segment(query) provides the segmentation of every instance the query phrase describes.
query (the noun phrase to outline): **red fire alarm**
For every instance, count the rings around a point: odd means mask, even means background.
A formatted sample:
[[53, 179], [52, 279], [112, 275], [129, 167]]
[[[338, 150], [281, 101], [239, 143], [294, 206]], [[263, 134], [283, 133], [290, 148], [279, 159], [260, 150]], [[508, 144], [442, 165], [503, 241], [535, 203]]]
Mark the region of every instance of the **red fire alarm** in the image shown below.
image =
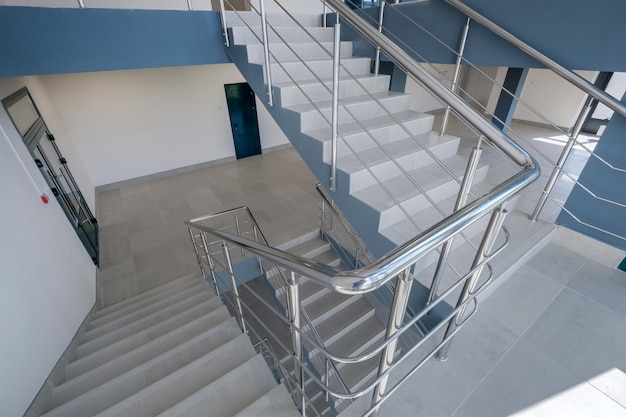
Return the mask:
[[48, 196], [46, 194], [42, 194], [41, 197], [41, 199], [44, 204], [48, 204], [49, 200]]

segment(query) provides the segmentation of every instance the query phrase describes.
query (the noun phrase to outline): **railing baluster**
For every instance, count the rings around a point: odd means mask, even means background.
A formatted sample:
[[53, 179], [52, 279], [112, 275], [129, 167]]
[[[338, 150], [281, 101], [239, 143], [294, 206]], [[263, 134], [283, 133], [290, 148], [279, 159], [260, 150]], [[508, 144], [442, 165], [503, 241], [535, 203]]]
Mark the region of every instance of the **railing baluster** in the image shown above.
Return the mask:
[[187, 4], [188, 8], [189, 11], [193, 11], [194, 9], [193, 10], [193, 5], [192, 0], [187, 0]]
[[265, 4], [265, 0], [260, 0], [261, 23], [262, 29], [262, 35], [264, 51], [265, 73], [267, 85], [268, 105], [273, 107], [272, 77], [271, 74], [269, 45], [268, 36], [268, 29], [266, 11]]
[[[482, 148], [478, 147], [473, 147], [466, 169], [453, 211], [457, 211], [466, 204], [474, 179], [478, 166], [482, 152]], [[454, 238], [451, 238], [443, 244], [438, 262], [436, 268], [432, 283], [427, 301], [427, 305], [431, 304], [436, 297], [445, 269], [445, 265], [453, 244]]]
[[[473, 262], [471, 269], [477, 268], [465, 284], [457, 304], [459, 306], [469, 299], [473, 295], [485, 265], [483, 263], [495, 243], [498, 233], [502, 226], [507, 212], [503, 207], [498, 207], [493, 213]], [[454, 332], [462, 321], [467, 308], [466, 304], [449, 323], [444, 339]], [[447, 356], [453, 339], [450, 339], [436, 354], [437, 358], [442, 362], [447, 360]]]
[[[413, 277], [411, 273], [411, 266], [403, 271], [402, 275], [398, 277], [387, 328], [385, 340], [391, 338], [402, 326], [412, 285], [413, 281]], [[396, 338], [383, 349], [381, 356], [378, 372], [378, 376], [384, 374], [393, 364], [396, 349], [398, 342], [398, 338]], [[386, 388], [388, 381], [389, 375], [386, 375], [375, 388], [372, 400], [372, 406], [379, 402], [385, 395]], [[377, 417], [379, 410], [378, 409], [372, 415]]]
[[80, 8], [85, 8], [84, 0], [78, 0], [79, 9]]
[[340, 49], [341, 41], [340, 36], [341, 26], [338, 22], [334, 27], [333, 69], [332, 109], [331, 146], [331, 163], [330, 186], [330, 191], [336, 191], [336, 171], [338, 147], [339, 99], [339, 88], [340, 62]]
[[[451, 86], [451, 91], [455, 93], [456, 91], [462, 63], [464, 51], [467, 41], [470, 26], [471, 18], [468, 17], [466, 24], [463, 31], [458, 54]], [[442, 122], [440, 135], [444, 137], [447, 126], [451, 109], [450, 105], [446, 105], [446, 109], [443, 118]]]
[[220, 0], [220, 14], [222, 26], [225, 45], [226, 47], [230, 47], [230, 39], [229, 39], [227, 23], [226, 19], [225, 10], [224, 0]]
[[292, 353], [294, 360], [294, 368], [297, 386], [302, 389], [299, 400], [300, 403], [302, 416], [305, 416], [306, 411], [306, 398], [302, 394], [304, 391], [303, 375], [300, 363], [304, 362], [303, 361], [302, 344], [300, 331], [301, 327], [301, 322], [299, 284], [298, 278], [294, 272], [291, 272], [287, 287], [288, 305], [289, 318], [292, 328]]
[[[383, 31], [384, 9], [387, 1], [381, 0], [379, 8], [378, 25], [378, 30], [381, 34]], [[381, 48], [380, 46], [377, 46], [376, 49], [374, 69], [374, 74], [379, 75], [380, 64]]]
[[237, 309], [237, 313], [240, 324], [241, 329], [243, 333], [247, 333], [243, 312], [241, 301], [234, 273], [229, 250], [228, 246], [226, 241], [222, 241], [222, 246], [225, 260], [226, 264], [230, 278], [231, 286], [231, 293], [236, 303]]
[[201, 237], [210, 270], [212, 282], [213, 282], [215, 294], [219, 297], [221, 296], [221, 292], [220, 292], [216, 275], [212, 252], [211, 253], [210, 243], [207, 238], [206, 232], [201, 232]]

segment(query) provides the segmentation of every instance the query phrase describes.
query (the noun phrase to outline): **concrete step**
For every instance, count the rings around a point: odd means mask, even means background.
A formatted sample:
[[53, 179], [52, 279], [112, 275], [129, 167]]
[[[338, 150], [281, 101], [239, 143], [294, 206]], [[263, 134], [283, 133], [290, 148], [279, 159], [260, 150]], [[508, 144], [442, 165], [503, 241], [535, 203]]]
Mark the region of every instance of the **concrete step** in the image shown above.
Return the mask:
[[333, 317], [332, 320], [338, 320], [333, 316], [349, 305], [357, 301], [361, 297], [349, 296], [334, 292], [329, 292], [305, 307], [305, 309], [314, 325], [317, 325], [322, 322]]
[[[296, 60], [270, 64], [272, 75], [272, 82], [280, 83], [307, 80], [317, 80], [332, 77], [332, 59], [323, 58], [325, 59], [307, 60], [306, 63]], [[344, 76], [369, 74], [371, 58], [351, 57], [342, 59], [342, 67], [340, 71], [340, 76]]]
[[296, 409], [293, 401], [283, 385], [279, 385], [274, 388], [268, 393], [262, 396], [249, 406], [237, 413], [234, 417], [298, 417], [302, 415]]
[[[292, 82], [274, 83], [275, 92], [275, 97], [280, 100], [280, 104], [284, 107], [332, 99], [332, 88], [333, 82], [332, 78], [325, 78], [320, 81], [316, 80], [302, 81], [296, 84]], [[385, 75], [363, 74], [353, 78], [349, 76], [340, 77], [339, 88], [339, 99], [363, 95], [367, 93], [376, 93], [389, 91], [390, 75]]]
[[130, 306], [98, 318], [92, 321], [90, 326], [90, 330], [85, 333], [82, 340], [83, 343], [98, 337], [103, 334], [108, 333], [111, 329], [122, 326], [127, 323], [148, 315], [160, 309], [165, 305], [169, 305], [181, 300], [185, 299], [194, 294], [204, 291], [208, 291], [211, 289], [204, 280], [199, 279], [170, 291], [167, 295], [163, 294], [161, 298], [157, 299], [150, 298], [137, 303], [133, 306]]
[[[338, 114], [340, 124], [344, 123], [355, 122], [368, 119], [409, 110], [411, 99], [410, 95], [389, 91], [371, 93], [357, 96], [347, 97], [340, 100]], [[285, 108], [300, 114], [300, 118], [301, 130], [304, 132], [319, 128], [319, 126], [330, 125], [332, 120], [332, 100], [324, 100], [311, 103], [293, 105]]]
[[[298, 26], [298, 23], [303, 26], [308, 27], [316, 27], [321, 26], [321, 14], [322, 10], [320, 7], [320, 14], [307, 14], [291, 13], [291, 17], [284, 13], [267, 13], [266, 18], [269, 25], [280, 27]], [[260, 14], [255, 11], [226, 11], [225, 15], [228, 27], [244, 26], [249, 25], [251, 27], [260, 27]], [[296, 18], [295, 21], [291, 18]]]
[[[363, 323], [370, 320], [374, 317], [375, 312], [371, 305], [362, 297], [355, 297], [358, 299], [336, 313], [333, 320], [327, 320], [317, 325], [316, 328], [326, 345], [329, 346], [345, 336], [353, 326], [359, 326]], [[311, 354], [315, 354], [315, 351], [311, 351]]]
[[[143, 408], [145, 415], [157, 415], [161, 417], [172, 417], [176, 416], [185, 417], [198, 416], [209, 417], [218, 417], [235, 415], [250, 406], [261, 397], [274, 389], [275, 383], [269, 371], [265, 362], [260, 355], [256, 355], [236, 368], [207, 384], [169, 408], [159, 413], [155, 412], [157, 407]], [[107, 414], [107, 416], [124, 416], [124, 414]], [[170, 392], [165, 392], [166, 396], [171, 396]]]
[[[235, 392], [242, 393], [239, 389], [239, 381], [252, 380], [256, 383], [257, 379], [250, 374], [244, 375], [236, 370], [252, 359], [259, 358], [264, 365], [263, 360], [255, 355], [252, 347], [246, 335], [240, 334], [239, 336], [216, 349], [193, 361], [162, 378], [154, 381], [148, 381], [149, 385], [132, 395], [125, 398], [95, 415], [99, 417], [120, 417], [132, 415], [147, 415], [154, 416], [164, 412], [187, 398], [189, 394], [200, 390], [234, 371], [238, 377], [237, 382], [227, 387]], [[259, 397], [254, 392], [255, 398]], [[210, 408], [216, 407], [215, 403]], [[208, 409], [204, 411], [210, 413]]]
[[[187, 312], [208, 300], [210, 301], [216, 297], [203, 287], [199, 293], [192, 293], [186, 298], [169, 305], [165, 304], [159, 304], [160, 310], [151, 309], [151, 314], [132, 318], [135, 320], [119, 320], [121, 323], [111, 323], [96, 329], [97, 334], [90, 334], [94, 337], [87, 337], [89, 332], [83, 336], [87, 340], [76, 347], [75, 358], [79, 359], [95, 352], [109, 345], [125, 338], [131, 335], [154, 326], [158, 326], [171, 318]], [[212, 301], [211, 307], [216, 308], [219, 304], [219, 300]], [[119, 326], [113, 326], [113, 324], [119, 324]], [[100, 329], [106, 329], [106, 332]]]
[[[403, 173], [396, 166], [392, 172], [385, 172], [390, 178], [379, 178], [380, 184], [376, 184], [356, 192], [352, 195], [379, 212], [379, 223], [378, 230], [381, 231], [406, 218], [405, 211], [409, 215], [415, 214], [431, 205], [429, 198], [436, 203], [457, 194], [461, 183], [444, 171], [442, 167], [437, 164], [430, 165]], [[442, 161], [445, 165], [458, 179], [461, 179], [465, 171], [466, 159], [459, 156], [453, 156]], [[484, 180], [489, 166], [483, 164], [479, 166], [475, 178], [476, 183]], [[423, 189], [425, 195], [416, 187], [413, 180]]]
[[441, 160], [455, 155], [460, 141], [458, 137], [448, 136], [440, 137], [436, 132], [430, 132], [415, 137], [404, 137], [396, 141], [386, 143], [379, 147], [374, 143], [372, 147], [339, 157], [337, 165], [339, 172], [348, 177], [350, 192], [356, 192], [376, 183], [376, 178], [388, 178], [390, 173], [396, 171], [398, 165], [409, 171], [434, 163], [432, 155]]
[[[334, 28], [312, 27], [308, 27], [304, 29], [299, 27], [283, 27], [277, 26], [268, 30], [268, 39], [270, 44], [277, 43], [284, 43], [284, 39], [293, 44], [317, 42], [334, 42]], [[247, 45], [262, 44], [262, 31], [260, 27], [243, 27], [239, 26], [229, 28], [230, 38], [233, 45]]]
[[101, 309], [95, 312], [94, 317], [94, 321], [102, 317], [114, 313], [119, 310], [123, 310], [129, 307], [134, 308], [137, 304], [141, 304], [148, 299], [148, 303], [156, 301], [178, 291], [189, 285], [194, 285], [197, 281], [203, 279], [196, 273], [192, 273], [171, 281], [167, 283], [117, 303]]
[[125, 337], [113, 343], [105, 345], [99, 350], [72, 362], [67, 365], [66, 371], [67, 379], [74, 378], [117, 357], [129, 352], [198, 318], [207, 321], [209, 326], [214, 326], [228, 319], [230, 315], [225, 307], [218, 301], [209, 300], [201, 305], [177, 315], [142, 331], [132, 332]]
[[319, 231], [317, 231], [316, 235], [312, 238], [289, 249], [288, 248], [288, 252], [302, 257], [311, 258], [318, 256], [330, 250], [330, 244], [320, 238]]
[[[312, 41], [311, 42], [286, 45], [282, 43], [269, 44], [270, 59], [278, 62], [299, 60], [320, 59], [332, 58], [333, 54], [334, 42], [326, 42], [316, 43]], [[262, 64], [265, 62], [264, 49], [262, 44], [246, 45], [248, 62], [253, 63]], [[352, 56], [352, 42], [341, 42], [341, 58], [347, 58]]]
[[54, 388], [53, 406], [57, 406], [122, 375], [131, 370], [144, 365], [151, 360], [161, 361], [183, 346], [191, 343], [195, 338], [210, 339], [207, 343], [207, 348], [212, 345], [217, 346], [235, 337], [241, 333], [236, 323], [230, 323], [234, 318], [213, 326], [211, 322], [201, 317], [173, 331], [90, 370]]
[[[210, 381], [222, 375], [254, 355], [254, 352], [245, 335], [240, 334], [222, 344], [211, 345], [206, 337], [198, 337], [171, 351], [123, 374], [53, 409], [43, 416], [48, 417], [60, 416], [69, 417], [90, 415], [133, 415], [138, 410], [132, 406], [140, 405], [156, 392], [160, 392], [164, 401], [170, 394], [165, 394], [161, 388], [168, 386], [175, 392], [189, 389], [197, 380]], [[238, 331], [236, 323], [231, 321], [229, 326]], [[124, 414], [110, 413], [114, 410], [124, 410]], [[201, 368], [207, 375], [199, 375]]]

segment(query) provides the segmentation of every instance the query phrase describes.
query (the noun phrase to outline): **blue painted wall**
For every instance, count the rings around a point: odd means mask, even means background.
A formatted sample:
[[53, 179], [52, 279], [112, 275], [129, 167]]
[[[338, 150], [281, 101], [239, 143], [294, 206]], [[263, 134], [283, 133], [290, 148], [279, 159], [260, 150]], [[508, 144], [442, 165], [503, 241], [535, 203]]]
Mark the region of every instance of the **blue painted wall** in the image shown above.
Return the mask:
[[161, 67], [223, 63], [230, 62], [224, 49], [218, 12], [201, 12], [146, 10], [70, 9], [22, 7], [0, 7], [0, 77]]
[[[611, 232], [626, 237], [626, 220], [624, 216], [624, 208], [597, 200], [582, 188], [576, 184], [564, 206], [582, 221]], [[615, 171], [609, 168], [596, 158], [591, 157], [579, 178], [580, 183], [591, 190], [598, 196], [626, 204], [626, 173]], [[618, 115], [614, 115], [610, 121], [601, 139], [595, 149], [596, 153], [612, 165], [619, 168], [626, 169], [626, 144], [625, 140], [626, 124], [626, 119]], [[563, 211], [556, 222], [626, 251], [626, 240], [621, 239], [580, 224], [568, 214]], [[626, 104], [626, 94], [621, 101]]]

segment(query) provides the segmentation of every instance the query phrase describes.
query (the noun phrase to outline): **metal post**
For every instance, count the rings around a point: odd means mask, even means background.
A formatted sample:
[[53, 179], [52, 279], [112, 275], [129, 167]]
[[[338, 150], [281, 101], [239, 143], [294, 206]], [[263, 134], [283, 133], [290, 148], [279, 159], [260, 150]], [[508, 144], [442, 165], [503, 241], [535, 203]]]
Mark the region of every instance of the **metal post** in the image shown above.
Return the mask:
[[320, 235], [322, 240], [325, 240], [324, 230], [325, 216], [325, 210], [326, 204], [324, 199], [322, 199], [321, 206], [321, 212], [320, 231]]
[[[241, 237], [241, 231], [240, 227], [239, 218], [237, 214], [234, 214], [235, 221], [236, 225], [237, 235], [239, 237]], [[243, 247], [242, 246], [241, 251], [242, 258], [245, 257], [245, 251]]]
[[193, 7], [192, 0], [187, 0], [188, 9], [189, 11], [193, 11], [194, 10]]
[[[383, 30], [384, 10], [386, 4], [386, 0], [381, 0], [379, 8], [378, 25], [378, 30], [381, 34]], [[376, 76], [379, 75], [381, 50], [380, 46], [376, 46], [376, 51], [374, 69], [374, 73]]]
[[[463, 31], [458, 54], [456, 62], [455, 69], [452, 81], [451, 90], [454, 93], [456, 90], [460, 73], [463, 56], [468, 36], [470, 26], [471, 18], [468, 17], [466, 24]], [[451, 107], [447, 104], [442, 123], [441, 130], [441, 136], [443, 136], [447, 127], [449, 116], [451, 111]]]
[[241, 302], [235, 278], [232, 264], [228, 247], [226, 241], [222, 241], [222, 246], [225, 260], [228, 271], [230, 278], [232, 295], [236, 303], [238, 317], [240, 324], [241, 329], [243, 333], [247, 333]]
[[334, 25], [334, 36], [333, 63], [333, 79], [332, 102], [332, 115], [331, 138], [331, 163], [330, 186], [331, 191], [336, 191], [336, 173], [338, 140], [339, 98], [339, 88], [340, 62], [340, 46], [341, 42], [340, 35], [340, 24], [338, 23]]
[[[507, 212], [504, 208], [498, 207], [494, 211], [472, 264], [472, 269], [483, 263], [495, 243], [498, 233], [502, 226]], [[485, 265], [479, 266], [466, 282], [457, 304], [457, 308], [473, 295]], [[457, 329], [460, 324], [466, 311], [466, 305], [451, 319], [445, 334], [444, 339]], [[447, 360], [447, 356], [453, 339], [451, 339], [442, 346], [435, 356], [442, 362]]]
[[325, 385], [325, 399], [327, 403], [329, 400], [329, 390], [328, 392], [329, 384], [329, 380], [330, 366], [328, 357], [326, 357], [325, 360], [325, 381], [324, 379]]
[[[392, 337], [402, 326], [413, 281], [413, 276], [411, 273], [411, 266], [403, 271], [401, 276], [398, 277], [386, 332], [386, 340]], [[397, 337], [385, 347], [381, 355], [378, 373], [379, 378], [384, 373], [392, 366], [398, 341]], [[375, 389], [372, 400], [372, 406], [374, 406], [384, 397], [389, 376], [388, 375], [379, 382]], [[377, 408], [372, 415], [377, 416], [380, 408]]]
[[267, 20], [265, 4], [265, 0], [260, 0], [261, 21], [264, 52], [265, 72], [267, 85], [268, 105], [273, 106], [272, 79], [271, 74], [270, 59], [269, 44], [268, 39]]
[[204, 269], [200, 253], [198, 249], [198, 245], [196, 244], [195, 237], [193, 233], [193, 229], [190, 227], [188, 227], [188, 231], [193, 245], [194, 251], [197, 257], [197, 259], [201, 272], [202, 276], [206, 279], [207, 275]]
[[[466, 169], [453, 211], [455, 212], [462, 208], [466, 203], [472, 186], [473, 184], [478, 165], [482, 152], [482, 148], [478, 147], [473, 147]], [[427, 305], [431, 304], [437, 296], [438, 289], [442, 279], [445, 269], [445, 265], [453, 244], [454, 236], [443, 244], [439, 259], [437, 265], [427, 301]]]
[[322, 27], [327, 27], [326, 18], [327, 10], [327, 6], [326, 1], [322, 1], [323, 5], [322, 22]]
[[207, 259], [208, 264], [210, 269], [211, 277], [214, 286], [214, 290], [217, 297], [221, 297], [217, 279], [215, 271], [215, 266], [213, 262], [212, 255], [210, 247], [210, 243], [209, 243], [205, 232], [201, 232], [201, 236]]
[[223, 32], [224, 39], [226, 47], [230, 47], [230, 42], [228, 34], [228, 29], [226, 20], [225, 9], [224, 0], [220, 0], [220, 13]]
[[85, 8], [84, 0], [78, 0], [79, 9], [80, 8]]
[[565, 164], [576, 142], [584, 124], [588, 117], [592, 109], [593, 98], [592, 100], [589, 96], [585, 106], [579, 114], [574, 126], [570, 132], [568, 141], [561, 154], [541, 196], [532, 214], [529, 218], [536, 222], [549, 196], [552, 191]]
[[301, 328], [301, 321], [300, 306], [299, 281], [295, 273], [292, 270], [287, 288], [289, 320], [291, 324], [292, 342], [292, 355], [294, 358], [294, 367], [297, 387], [300, 387], [301, 411], [303, 417], [305, 414], [306, 406], [305, 402], [303, 376], [300, 363], [303, 362], [302, 345], [300, 330]]

